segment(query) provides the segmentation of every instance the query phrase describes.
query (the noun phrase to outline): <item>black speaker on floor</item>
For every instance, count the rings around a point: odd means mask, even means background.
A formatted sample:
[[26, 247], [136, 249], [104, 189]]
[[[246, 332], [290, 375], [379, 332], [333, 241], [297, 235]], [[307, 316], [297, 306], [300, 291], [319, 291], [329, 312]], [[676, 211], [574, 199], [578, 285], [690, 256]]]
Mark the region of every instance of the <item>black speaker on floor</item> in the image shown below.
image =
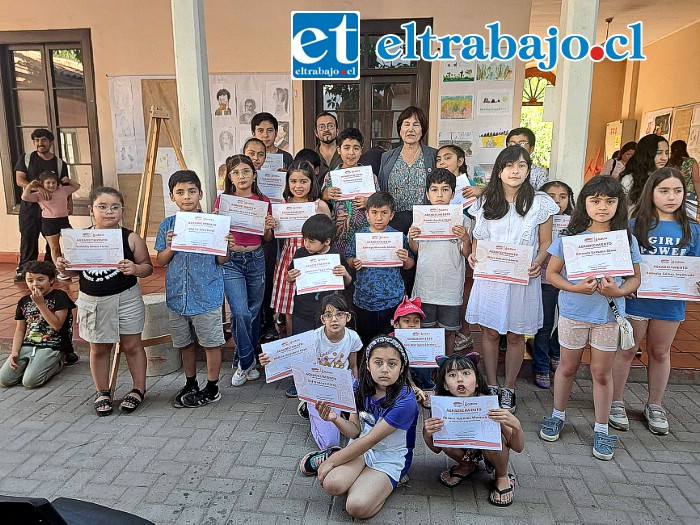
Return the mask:
[[43, 498], [30, 498], [6, 496], [0, 495], [0, 522], [4, 525], [96, 525], [154, 525], [152, 522], [137, 516], [93, 503], [70, 498], [59, 498], [51, 502]]

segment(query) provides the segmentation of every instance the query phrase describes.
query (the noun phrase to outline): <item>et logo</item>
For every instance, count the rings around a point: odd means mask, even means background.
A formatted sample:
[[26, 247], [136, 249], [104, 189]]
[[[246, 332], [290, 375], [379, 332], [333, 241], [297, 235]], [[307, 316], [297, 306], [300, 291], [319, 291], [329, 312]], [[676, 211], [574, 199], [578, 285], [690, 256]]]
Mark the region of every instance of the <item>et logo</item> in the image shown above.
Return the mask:
[[343, 80], [360, 79], [360, 12], [327, 11], [315, 12], [292, 12], [291, 27], [291, 73], [294, 80]]

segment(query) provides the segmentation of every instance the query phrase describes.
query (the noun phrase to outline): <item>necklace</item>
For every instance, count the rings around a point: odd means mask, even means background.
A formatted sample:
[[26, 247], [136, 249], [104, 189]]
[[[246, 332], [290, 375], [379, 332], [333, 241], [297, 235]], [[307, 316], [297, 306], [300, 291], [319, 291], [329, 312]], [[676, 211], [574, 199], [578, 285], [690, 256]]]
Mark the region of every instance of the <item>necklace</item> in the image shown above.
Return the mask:
[[402, 148], [402, 156], [407, 165], [412, 166], [416, 161], [421, 152], [422, 151], [420, 146], [418, 146], [412, 154], [409, 161], [409, 158], [405, 155], [404, 154], [404, 148]]

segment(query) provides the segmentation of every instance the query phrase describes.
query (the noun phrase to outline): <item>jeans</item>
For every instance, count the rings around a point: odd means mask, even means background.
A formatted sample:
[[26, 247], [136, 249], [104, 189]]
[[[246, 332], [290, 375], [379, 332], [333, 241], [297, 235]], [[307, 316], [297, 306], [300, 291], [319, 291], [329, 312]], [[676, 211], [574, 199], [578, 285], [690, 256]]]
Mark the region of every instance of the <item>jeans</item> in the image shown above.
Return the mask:
[[559, 360], [560, 354], [560, 346], [558, 340], [558, 332], [554, 325], [554, 319], [559, 290], [550, 284], [542, 284], [543, 322], [543, 326], [538, 331], [534, 338], [532, 369], [534, 374], [548, 374], [550, 370], [550, 358]]
[[434, 390], [436, 386], [432, 379], [432, 374], [434, 369], [430, 368], [423, 368], [411, 367], [409, 368], [413, 381], [416, 386], [422, 390]]
[[238, 367], [243, 370], [248, 370], [254, 365], [255, 357], [255, 350], [259, 336], [259, 323], [254, 322], [258, 315], [262, 304], [265, 284], [265, 262], [263, 249], [259, 248], [250, 252], [230, 252], [229, 261], [223, 266], [224, 272], [224, 291], [231, 310], [231, 331], [235, 339], [237, 350], [233, 364], [234, 368]]

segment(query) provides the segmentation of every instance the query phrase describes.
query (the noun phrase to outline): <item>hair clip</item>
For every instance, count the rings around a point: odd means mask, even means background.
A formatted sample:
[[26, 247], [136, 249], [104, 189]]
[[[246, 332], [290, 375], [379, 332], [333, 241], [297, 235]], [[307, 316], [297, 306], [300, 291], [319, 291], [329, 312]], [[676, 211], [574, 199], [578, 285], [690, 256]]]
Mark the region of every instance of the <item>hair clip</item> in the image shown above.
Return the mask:
[[440, 356], [436, 356], [435, 361], [436, 359], [437, 366], [441, 368], [446, 362], [449, 358], [448, 356], [444, 355]]

